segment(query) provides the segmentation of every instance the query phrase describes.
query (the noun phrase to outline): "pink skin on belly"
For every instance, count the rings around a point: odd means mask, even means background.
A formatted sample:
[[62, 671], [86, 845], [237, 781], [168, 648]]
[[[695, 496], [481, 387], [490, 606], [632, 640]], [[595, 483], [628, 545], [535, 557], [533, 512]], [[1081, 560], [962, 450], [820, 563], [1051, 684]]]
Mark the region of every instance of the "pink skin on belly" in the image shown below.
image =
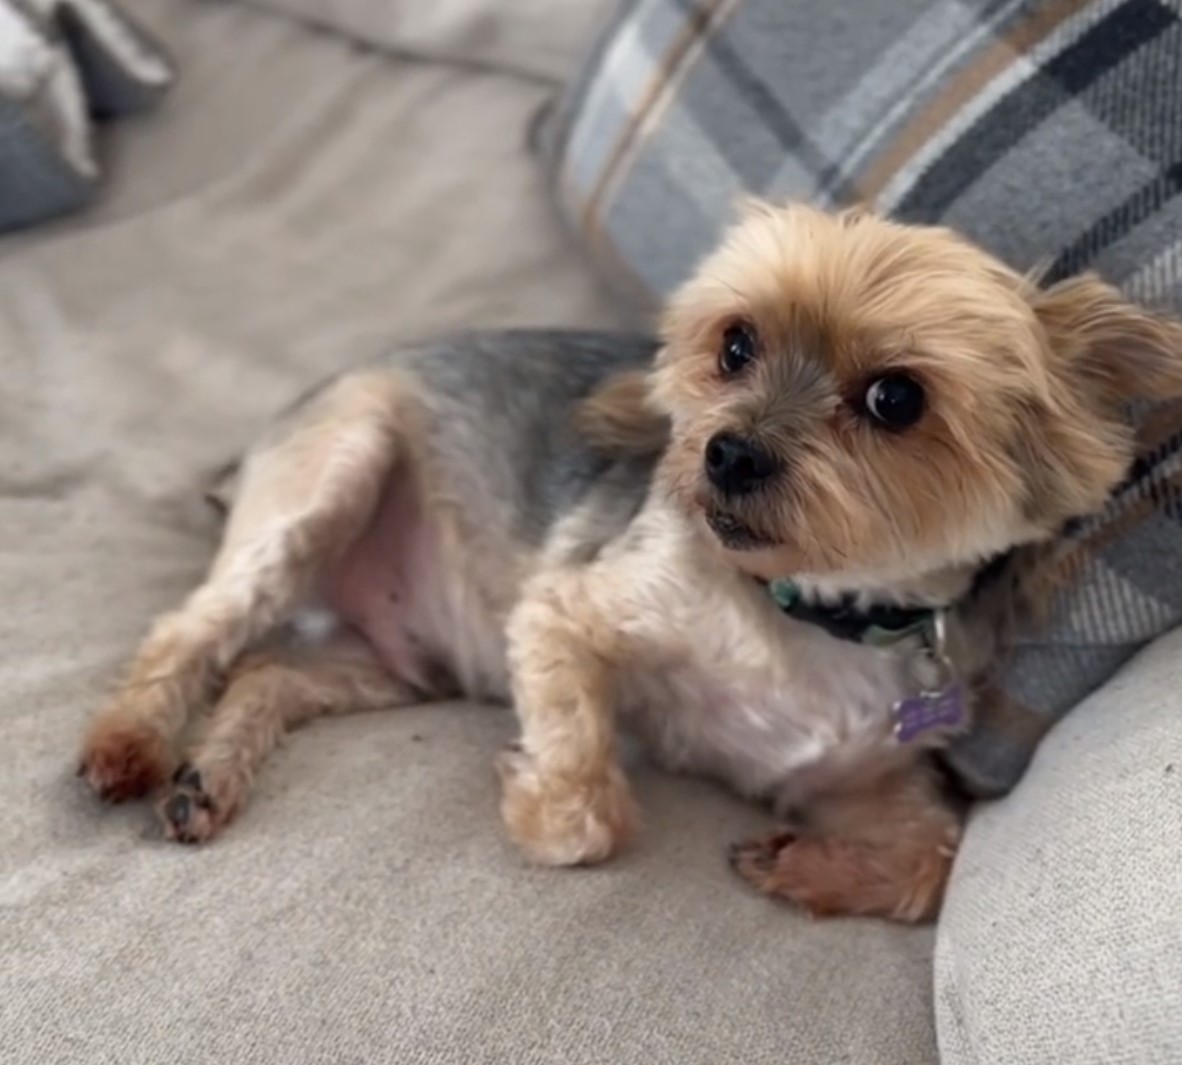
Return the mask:
[[421, 582], [426, 559], [415, 491], [406, 476], [393, 476], [365, 533], [342, 557], [324, 581], [321, 592], [327, 605], [371, 643], [386, 668], [415, 687], [428, 689], [431, 672], [423, 652], [406, 624], [415, 590], [407, 576], [412, 573]]

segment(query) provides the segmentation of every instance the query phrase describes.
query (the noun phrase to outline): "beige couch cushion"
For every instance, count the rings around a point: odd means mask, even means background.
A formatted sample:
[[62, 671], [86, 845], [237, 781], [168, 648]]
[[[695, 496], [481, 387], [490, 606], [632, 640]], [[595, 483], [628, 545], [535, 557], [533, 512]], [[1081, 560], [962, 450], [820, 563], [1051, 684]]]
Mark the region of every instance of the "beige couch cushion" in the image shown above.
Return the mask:
[[210, 553], [210, 525], [194, 494], [198, 475], [246, 438], [271, 409], [321, 374], [378, 350], [396, 336], [468, 324], [613, 322], [613, 318], [550, 217], [523, 135], [545, 92], [525, 81], [384, 59], [239, 5], [142, 0], [137, 9], [177, 53], [183, 77], [158, 114], [114, 133], [110, 197], [76, 224], [0, 243], [0, 647], [0, 759], [0, 1053], [6, 1065], [390, 1063], [417, 1065], [783, 1062], [924, 1065], [935, 1060], [930, 993], [930, 935], [872, 923], [812, 924], [743, 891], [724, 866], [725, 843], [764, 824], [763, 815], [699, 783], [646, 775], [639, 783], [649, 828], [636, 853], [600, 871], [529, 872], [500, 837], [491, 756], [513, 730], [508, 712], [472, 708], [428, 709], [323, 722], [299, 735], [270, 763], [246, 817], [208, 850], [162, 844], [143, 806], [100, 811], [70, 775], [80, 724], [153, 614], [170, 605], [197, 579]]
[[936, 980], [941, 1050], [946, 1065], [1048, 1065], [1174, 1065], [1182, 1060], [1182, 715], [1179, 711], [1182, 631], [1162, 638], [1071, 714], [1044, 742], [1026, 779], [1006, 801], [978, 811], [959, 857], [938, 940]]
[[252, 0], [262, 6], [384, 49], [426, 57], [515, 70], [539, 78], [564, 79], [572, 73], [598, 27], [619, 0], [330, 0]]

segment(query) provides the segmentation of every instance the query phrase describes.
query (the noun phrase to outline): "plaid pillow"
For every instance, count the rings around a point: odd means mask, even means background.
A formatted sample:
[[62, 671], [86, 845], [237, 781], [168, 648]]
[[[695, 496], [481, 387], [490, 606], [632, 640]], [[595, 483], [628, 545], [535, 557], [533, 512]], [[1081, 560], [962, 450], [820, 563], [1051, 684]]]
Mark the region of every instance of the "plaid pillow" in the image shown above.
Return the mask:
[[92, 119], [134, 112], [148, 106], [173, 81], [171, 66], [159, 49], [130, 21], [104, 0], [0, 0], [0, 230], [25, 226], [80, 206], [92, 195], [100, 176], [92, 145]]
[[[1178, 3], [1160, 0], [738, 0], [633, 0], [620, 10], [584, 71], [541, 130], [552, 184], [562, 211], [617, 288], [650, 307], [686, 278], [719, 236], [739, 192], [832, 205], [866, 201], [903, 220], [951, 225], [1021, 270], [1050, 262], [1050, 281], [1094, 269], [1138, 300], [1182, 309], [1182, 31]], [[1182, 409], [1172, 404], [1144, 418], [1139, 464], [1104, 513], [1080, 525], [1062, 544], [1063, 585], [1049, 631], [1017, 648], [997, 687], [1006, 696], [948, 756], [965, 785], [978, 794], [1000, 794], [1014, 785], [1048, 727], [1154, 637], [1182, 621]]]

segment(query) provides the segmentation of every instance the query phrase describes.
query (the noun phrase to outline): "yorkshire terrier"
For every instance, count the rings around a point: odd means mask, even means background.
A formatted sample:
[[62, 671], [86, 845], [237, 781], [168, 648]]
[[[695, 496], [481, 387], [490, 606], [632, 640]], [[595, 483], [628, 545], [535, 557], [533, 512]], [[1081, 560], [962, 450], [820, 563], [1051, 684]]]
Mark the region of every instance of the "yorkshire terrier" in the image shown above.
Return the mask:
[[735, 868], [760, 888], [819, 914], [865, 914], [919, 922], [937, 912], [961, 829], [963, 811], [944, 786], [930, 754], [970, 726], [977, 691], [1024, 580], [1012, 561], [1053, 537], [1069, 519], [1097, 511], [1131, 464], [1130, 401], [1182, 394], [1182, 326], [1133, 306], [1090, 275], [1042, 288], [947, 229], [901, 225], [859, 209], [835, 214], [754, 203], [668, 306], [661, 342], [592, 333], [508, 332], [417, 346], [336, 379], [297, 405], [226, 480], [226, 532], [206, 582], [152, 628], [118, 690], [89, 725], [79, 772], [101, 798], [117, 801], [164, 789], [158, 808], [167, 836], [186, 843], [211, 839], [243, 807], [260, 764], [287, 730], [321, 714], [408, 704], [457, 694], [516, 705], [521, 740], [499, 758], [507, 833], [533, 863], [562, 866], [604, 861], [631, 838], [638, 815], [618, 759], [617, 728], [636, 734], [662, 765], [720, 779], [743, 795], [772, 801], [786, 829], [732, 851]]

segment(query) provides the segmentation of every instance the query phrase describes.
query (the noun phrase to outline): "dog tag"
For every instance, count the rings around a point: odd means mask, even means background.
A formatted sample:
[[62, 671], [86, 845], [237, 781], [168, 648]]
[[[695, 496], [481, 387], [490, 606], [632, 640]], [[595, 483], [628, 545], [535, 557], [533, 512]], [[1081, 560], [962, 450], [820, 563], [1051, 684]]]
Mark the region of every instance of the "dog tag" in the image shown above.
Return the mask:
[[927, 691], [900, 700], [893, 705], [894, 735], [900, 743], [909, 743], [929, 732], [936, 730], [955, 731], [963, 725], [965, 720], [965, 702], [963, 685], [954, 682], [939, 690]]
[[932, 627], [926, 646], [911, 660], [911, 670], [919, 692], [895, 702], [892, 708], [893, 732], [899, 743], [909, 743], [931, 732], [954, 732], [963, 728], [967, 720], [967, 705], [965, 687], [956, 679], [955, 670], [947, 650], [947, 616], [945, 611], [937, 609], [932, 618]]

